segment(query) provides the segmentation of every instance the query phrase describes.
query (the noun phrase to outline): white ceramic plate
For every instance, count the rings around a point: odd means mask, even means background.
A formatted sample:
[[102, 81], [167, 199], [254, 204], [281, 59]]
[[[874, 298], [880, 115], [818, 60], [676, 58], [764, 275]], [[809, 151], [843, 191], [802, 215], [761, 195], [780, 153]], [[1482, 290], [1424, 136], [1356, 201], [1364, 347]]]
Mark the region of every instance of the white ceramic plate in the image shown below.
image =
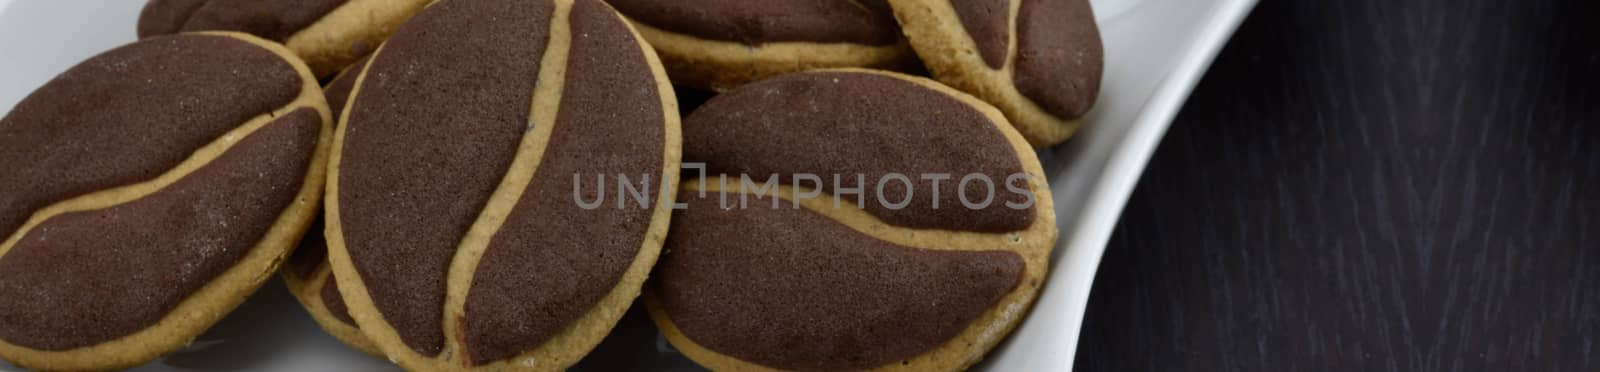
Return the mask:
[[[1126, 201], [1153, 150], [1209, 63], [1256, 0], [1093, 0], [1105, 42], [1106, 66], [1100, 101], [1087, 119], [1089, 126], [1067, 145], [1039, 152], [1054, 191], [1061, 235], [1048, 281], [1034, 309], [1014, 334], [989, 356], [981, 368], [1009, 371], [1071, 370], [1087, 299], [1103, 249]], [[389, 371], [396, 367], [348, 348], [321, 332], [276, 279], [186, 349], [135, 371], [233, 370], [238, 371]], [[0, 73], [0, 111], [8, 112], [15, 103], [62, 71], [97, 53], [133, 41], [136, 18], [145, 0], [0, 0], [0, 50], [7, 51]], [[617, 329], [577, 370], [693, 370], [694, 365], [675, 353], [656, 336], [648, 320], [634, 310]]]

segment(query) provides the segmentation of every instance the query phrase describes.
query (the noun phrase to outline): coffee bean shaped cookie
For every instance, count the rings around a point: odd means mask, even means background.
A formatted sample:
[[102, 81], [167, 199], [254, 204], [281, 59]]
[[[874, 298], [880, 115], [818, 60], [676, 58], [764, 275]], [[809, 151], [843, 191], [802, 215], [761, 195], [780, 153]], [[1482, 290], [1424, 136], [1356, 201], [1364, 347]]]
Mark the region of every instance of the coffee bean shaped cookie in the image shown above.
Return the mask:
[[722, 91], [753, 81], [780, 74], [821, 68], [862, 67], [896, 69], [916, 64], [884, 0], [832, 0], [810, 1], [775, 0], [607, 0], [629, 18], [660, 55], [675, 83]]
[[913, 48], [938, 80], [983, 99], [999, 108], [1033, 146], [1044, 147], [1064, 142], [1078, 130], [1081, 118], [1090, 110], [1099, 95], [1104, 52], [1089, 0], [888, 0]]
[[650, 313], [667, 340], [691, 359], [712, 370], [953, 370], [973, 365], [1017, 324], [1033, 301], [1044, 278], [1057, 233], [1051, 195], [1035, 153], [994, 107], [924, 78], [866, 70], [831, 70], [787, 75], [747, 85], [714, 98], [684, 119], [684, 167], [703, 162], [708, 177], [683, 182], [668, 240], [647, 297]]
[[430, 1], [426, 0], [312, 0], [290, 1], [262, 0], [149, 0], [142, 12], [136, 29], [140, 38], [184, 32], [215, 30], [245, 32], [285, 44], [303, 59], [318, 77], [332, 75], [375, 49], [392, 32]]
[[[362, 334], [351, 316], [337, 288], [335, 278], [326, 260], [327, 252], [323, 220], [318, 218], [293, 254], [280, 271], [286, 285], [316, 323], [328, 333], [353, 348], [372, 355], [382, 355], [375, 345]], [[349, 93], [367, 59], [362, 59], [336, 76], [323, 90], [332, 113], [337, 117], [342, 112]]]
[[[407, 369], [562, 369], [576, 362], [604, 337], [635, 298], [657, 256], [667, 228], [673, 184], [662, 181], [678, 172], [680, 137], [675, 97], [658, 60], [620, 15], [598, 0], [444, 0], [431, 5], [396, 32], [367, 63], [347, 104], [331, 162], [327, 210], [329, 256], [341, 295], [358, 327], [390, 358]], [[594, 206], [577, 202], [612, 193], [606, 205]]]
[[289, 50], [268, 41], [239, 33], [200, 33], [150, 38], [97, 55], [63, 73], [24, 99], [0, 123], [0, 162], [8, 170], [0, 186], [0, 357], [24, 367], [55, 370], [94, 370], [132, 367], [179, 349], [241, 303], [268, 278], [310, 225], [322, 196], [324, 166], [332, 136], [329, 112], [312, 74]]

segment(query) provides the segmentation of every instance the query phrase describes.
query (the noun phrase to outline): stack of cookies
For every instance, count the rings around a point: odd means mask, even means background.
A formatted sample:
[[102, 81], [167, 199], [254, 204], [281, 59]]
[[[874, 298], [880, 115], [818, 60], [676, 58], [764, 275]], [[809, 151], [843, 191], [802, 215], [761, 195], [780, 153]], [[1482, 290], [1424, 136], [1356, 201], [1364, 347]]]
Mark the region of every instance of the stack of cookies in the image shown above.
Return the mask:
[[[354, 348], [414, 370], [565, 370], [596, 348], [631, 306], [644, 306], [666, 341], [691, 360], [713, 370], [960, 370], [977, 363], [1021, 321], [1044, 283], [1057, 232], [1052, 196], [1034, 149], [1062, 143], [1072, 135], [1098, 95], [1102, 57], [1099, 36], [1087, 0], [311, 0], [307, 1], [151, 0], [140, 17], [137, 41], [86, 60], [35, 91], [0, 121], [0, 162], [13, 170], [0, 183], [0, 356], [24, 368], [99, 371], [137, 366], [184, 347], [277, 273], [323, 329]], [[681, 108], [677, 92], [709, 92], [709, 99], [686, 99]]]

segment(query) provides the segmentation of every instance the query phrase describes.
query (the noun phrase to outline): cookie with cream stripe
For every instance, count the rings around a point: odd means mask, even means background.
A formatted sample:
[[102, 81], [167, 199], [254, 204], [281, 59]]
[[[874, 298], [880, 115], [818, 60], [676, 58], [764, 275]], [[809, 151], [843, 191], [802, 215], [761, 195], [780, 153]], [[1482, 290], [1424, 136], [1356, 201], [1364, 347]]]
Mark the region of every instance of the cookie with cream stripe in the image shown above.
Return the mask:
[[[638, 294], [657, 256], [668, 223], [672, 184], [656, 185], [678, 171], [680, 140], [676, 102], [667, 77], [649, 47], [612, 8], [598, 0], [440, 0], [406, 23], [370, 58], [347, 101], [331, 162], [326, 218], [329, 258], [339, 291], [359, 329], [391, 359], [407, 369], [560, 370], [576, 362], [606, 335]], [[640, 191], [644, 203], [586, 209], [575, 200], [597, 189], [576, 189], [575, 179], [602, 176], [647, 180]]]
[[1039, 291], [1057, 235], [1052, 198], [1035, 153], [997, 110], [979, 100], [923, 78], [871, 70], [828, 70], [779, 76], [714, 97], [684, 120], [684, 161], [704, 163], [709, 178], [685, 180], [678, 198], [687, 207], [676, 211], [666, 247], [647, 296], [650, 313], [667, 340], [689, 358], [712, 370], [956, 370], [974, 364], [1019, 322]]
[[0, 123], [0, 163], [8, 167], [7, 177], [0, 178], [0, 357], [23, 367], [54, 370], [100, 370], [132, 367], [184, 346], [237, 306], [269, 277], [307, 229], [321, 201], [326, 155], [331, 138], [330, 113], [309, 69], [284, 46], [239, 33], [201, 33], [149, 38], [99, 54], [73, 67], [23, 99]]
[[1098, 28], [1088, 0], [888, 0], [912, 47], [936, 79], [996, 106], [1034, 147], [1044, 147], [1065, 142], [1081, 127], [1080, 119], [1091, 109], [1099, 95], [1104, 56]]

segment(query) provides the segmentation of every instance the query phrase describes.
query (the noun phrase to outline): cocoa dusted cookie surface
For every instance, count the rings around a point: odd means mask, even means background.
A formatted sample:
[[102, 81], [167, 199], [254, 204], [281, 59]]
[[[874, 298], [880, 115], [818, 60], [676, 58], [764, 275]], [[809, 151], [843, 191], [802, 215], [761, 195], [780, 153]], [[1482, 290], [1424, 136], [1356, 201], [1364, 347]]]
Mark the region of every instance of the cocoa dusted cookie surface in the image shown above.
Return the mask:
[[[561, 370], [575, 363], [606, 335], [637, 296], [664, 240], [675, 184], [661, 181], [678, 173], [681, 143], [675, 97], [658, 60], [622, 17], [599, 0], [443, 0], [428, 7], [401, 28], [373, 55], [351, 91], [331, 161], [326, 220], [329, 258], [339, 293], [360, 330], [394, 362], [413, 370], [510, 369]], [[584, 204], [598, 193], [607, 198], [602, 206]], [[619, 195], [623, 181], [635, 192]]]
[[1052, 199], [1035, 153], [997, 110], [977, 99], [925, 79], [887, 72], [851, 69], [790, 74], [754, 83], [715, 97], [684, 119], [684, 161], [705, 163], [707, 178], [686, 180], [677, 198], [687, 207], [677, 211], [647, 299], [651, 315], [667, 340], [695, 362], [714, 370], [955, 370], [973, 365], [1017, 324], [1033, 301], [1047, 272], [1047, 260], [1057, 237]]
[[306, 231], [321, 200], [324, 164], [331, 139], [330, 115], [312, 74], [291, 52], [277, 44], [239, 33], [203, 33], [149, 38], [94, 56], [60, 75], [24, 99], [0, 123], [0, 161], [9, 171], [0, 180], [0, 345], [0, 357], [23, 367], [52, 370], [102, 370], [136, 366], [181, 348], [238, 305], [264, 281]]
[[951, 86], [974, 95], [998, 107], [1032, 145], [1042, 147], [1064, 142], [1078, 130], [1081, 118], [1091, 109], [1099, 94], [1103, 64], [1103, 48], [1089, 0], [888, 0], [910, 43], [935, 78]]
[[150, 0], [142, 11], [137, 27], [137, 33], [140, 38], [194, 31], [234, 31], [248, 33], [285, 44], [305, 61], [318, 77], [334, 74], [377, 48], [385, 38], [416, 12], [428, 4], [430, 0], [299, 0], [295, 1], [259, 0]]
[[832, 0], [810, 1], [771, 0], [607, 0], [630, 19], [661, 56], [674, 82], [721, 91], [749, 82], [780, 74], [821, 68], [862, 67], [900, 69], [915, 62], [886, 3], [882, 0]]

